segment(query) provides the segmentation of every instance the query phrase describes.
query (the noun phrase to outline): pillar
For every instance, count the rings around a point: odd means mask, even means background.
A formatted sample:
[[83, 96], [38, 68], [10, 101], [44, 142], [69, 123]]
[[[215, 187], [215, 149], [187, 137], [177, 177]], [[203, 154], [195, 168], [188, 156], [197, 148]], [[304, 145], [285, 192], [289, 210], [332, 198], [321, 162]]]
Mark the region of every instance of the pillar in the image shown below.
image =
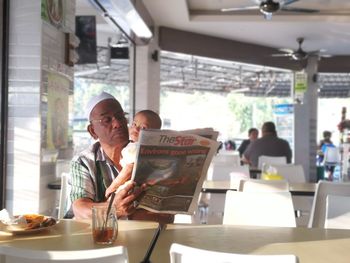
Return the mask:
[[301, 104], [295, 104], [295, 113], [294, 118], [295, 132], [294, 136], [295, 140], [294, 160], [296, 164], [301, 164], [304, 169], [307, 181], [316, 182], [317, 177], [316, 174], [316, 161], [317, 143], [316, 139], [317, 127], [317, 113], [318, 91], [319, 87], [315, 77], [317, 73], [318, 62], [319, 58], [316, 56], [309, 56], [305, 70], [308, 75], [308, 87], [306, 92], [304, 95], [304, 102]]
[[130, 59], [131, 65], [131, 102], [130, 101], [132, 115], [141, 110], [149, 109], [159, 113], [160, 103], [160, 50], [158, 46], [157, 32], [154, 32], [154, 37], [148, 45], [144, 46], [133, 46]]

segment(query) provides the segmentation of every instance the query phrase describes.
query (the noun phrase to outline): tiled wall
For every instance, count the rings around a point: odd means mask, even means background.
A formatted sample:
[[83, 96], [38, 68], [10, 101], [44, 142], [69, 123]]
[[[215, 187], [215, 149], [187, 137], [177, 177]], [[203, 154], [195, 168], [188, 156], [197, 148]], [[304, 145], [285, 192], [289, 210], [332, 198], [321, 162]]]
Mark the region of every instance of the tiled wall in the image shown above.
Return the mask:
[[[45, 71], [54, 71], [58, 69], [72, 79], [73, 73], [72, 69], [64, 65], [65, 48], [63, 31], [41, 20], [41, 0], [11, 0], [10, 7], [10, 45], [9, 68], [9, 96], [8, 163], [7, 167], [8, 171], [6, 198], [6, 206], [12, 213], [17, 214], [25, 212], [38, 212], [48, 214], [54, 214], [57, 191], [49, 190], [46, 185], [55, 178], [55, 163], [43, 162], [43, 151], [40, 146], [43, 134], [41, 119], [43, 93], [45, 89]], [[67, 27], [64, 31], [74, 31], [75, 0], [65, 2], [67, 7], [66, 22]]]

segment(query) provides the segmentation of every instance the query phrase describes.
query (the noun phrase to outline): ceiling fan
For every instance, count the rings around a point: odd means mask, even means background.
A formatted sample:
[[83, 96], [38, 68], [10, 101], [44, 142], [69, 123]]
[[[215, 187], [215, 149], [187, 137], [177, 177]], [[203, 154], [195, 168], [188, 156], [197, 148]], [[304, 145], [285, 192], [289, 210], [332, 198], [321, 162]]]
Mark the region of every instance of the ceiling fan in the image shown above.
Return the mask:
[[304, 41], [304, 38], [300, 37], [301, 38], [297, 38], [298, 45], [298, 49], [297, 50], [287, 49], [281, 49], [279, 50], [286, 53], [276, 54], [272, 54], [273, 57], [289, 57], [293, 60], [300, 61], [302, 61], [306, 59], [310, 56], [313, 55], [317, 55], [321, 57], [330, 57], [330, 55], [324, 54], [319, 54], [325, 50], [319, 50], [311, 51], [307, 52], [302, 49], [302, 45]]
[[296, 12], [303, 13], [315, 13], [319, 12], [319, 10], [313, 9], [297, 8], [287, 6], [295, 2], [297, 2], [300, 0], [283, 0], [275, 2], [276, 1], [270, 0], [252, 0], [257, 4], [253, 6], [240, 7], [234, 8], [235, 7], [229, 8], [224, 8], [220, 10], [223, 12], [232, 12], [237, 11], [254, 10], [258, 10], [263, 14], [265, 19], [270, 20], [272, 17], [273, 13], [275, 13], [278, 11]]

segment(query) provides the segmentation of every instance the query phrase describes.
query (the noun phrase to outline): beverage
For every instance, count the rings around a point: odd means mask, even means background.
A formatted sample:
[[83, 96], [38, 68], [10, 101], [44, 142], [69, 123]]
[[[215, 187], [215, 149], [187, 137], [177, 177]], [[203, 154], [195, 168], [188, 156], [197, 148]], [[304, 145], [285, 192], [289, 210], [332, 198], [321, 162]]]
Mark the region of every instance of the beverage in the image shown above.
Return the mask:
[[110, 211], [109, 215], [107, 217], [107, 207], [104, 203], [103, 205], [97, 205], [92, 207], [92, 234], [94, 242], [98, 244], [110, 244], [114, 242], [117, 236], [118, 230], [117, 220], [117, 216], [113, 207]]
[[93, 230], [93, 238], [96, 243], [103, 244], [108, 244], [112, 243], [117, 235], [117, 229], [115, 229], [108, 227], [110, 228], [106, 228], [102, 229], [102, 228]]

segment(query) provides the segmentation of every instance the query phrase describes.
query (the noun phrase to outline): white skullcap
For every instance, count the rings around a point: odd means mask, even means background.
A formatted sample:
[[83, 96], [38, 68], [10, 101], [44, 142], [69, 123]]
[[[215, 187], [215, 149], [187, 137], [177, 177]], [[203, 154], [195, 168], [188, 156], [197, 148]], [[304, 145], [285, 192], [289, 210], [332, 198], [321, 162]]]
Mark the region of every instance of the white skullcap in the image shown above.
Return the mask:
[[85, 113], [88, 120], [90, 120], [90, 115], [95, 106], [100, 102], [108, 99], [112, 99], [116, 100], [115, 97], [110, 94], [106, 92], [103, 92], [91, 98], [90, 99], [86, 106], [86, 108]]

